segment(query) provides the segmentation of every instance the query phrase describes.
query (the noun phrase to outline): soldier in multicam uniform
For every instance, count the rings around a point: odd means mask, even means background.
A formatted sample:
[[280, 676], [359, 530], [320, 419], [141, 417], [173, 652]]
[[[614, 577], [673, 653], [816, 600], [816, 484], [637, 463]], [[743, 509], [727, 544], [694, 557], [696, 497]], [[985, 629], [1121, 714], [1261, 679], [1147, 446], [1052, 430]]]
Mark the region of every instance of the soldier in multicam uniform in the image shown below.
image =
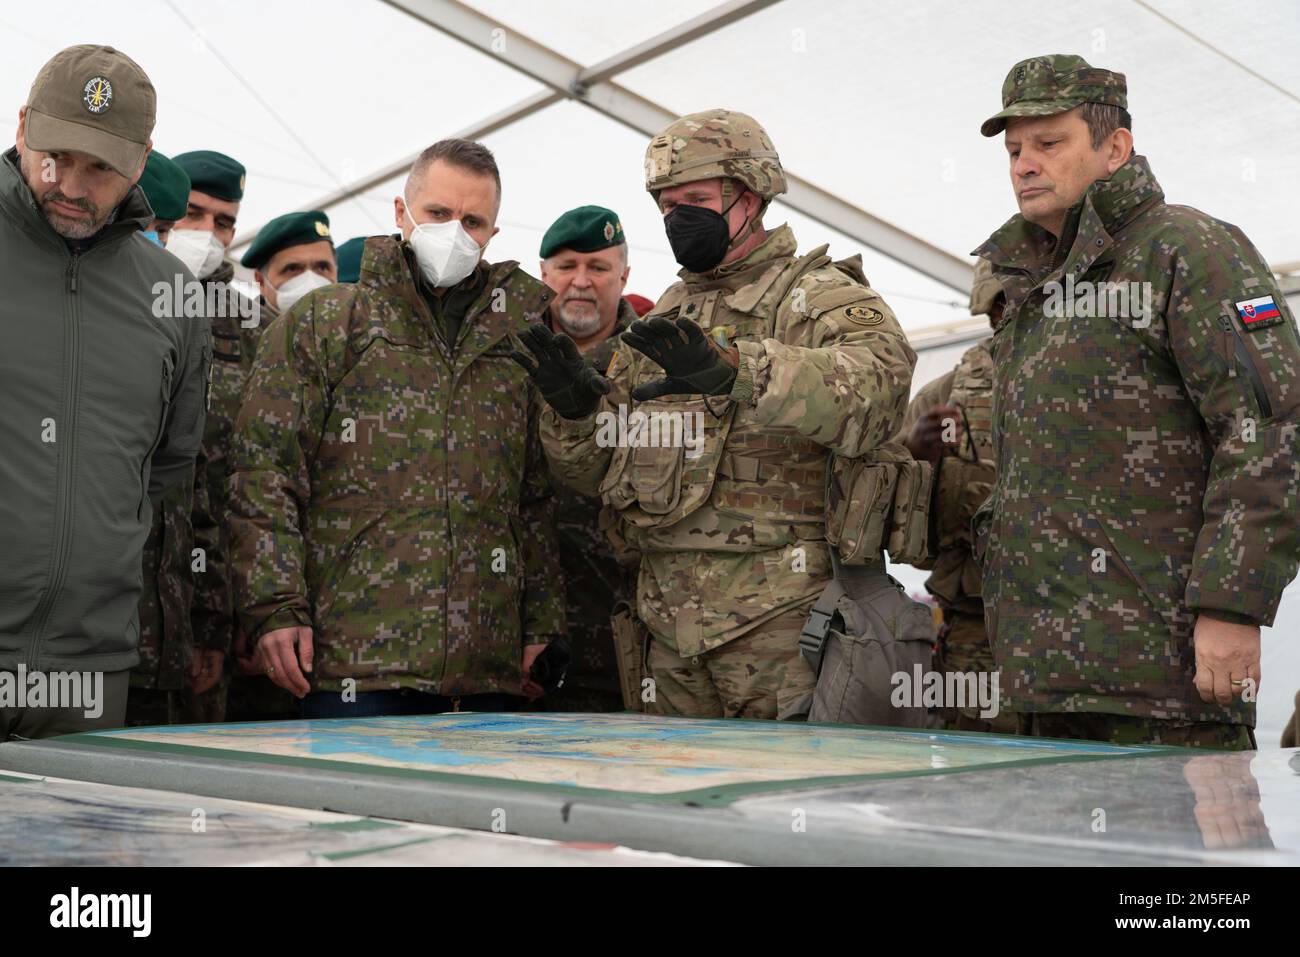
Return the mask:
[[[624, 536], [641, 552], [637, 611], [652, 635], [646, 655], [654, 712], [689, 716], [798, 717], [791, 706], [810, 699], [815, 676], [798, 652], [798, 638], [811, 604], [831, 578], [831, 558], [825, 535], [825, 480], [828, 455], [858, 456], [894, 435], [901, 421], [915, 357], [888, 306], [866, 283], [857, 264], [832, 265], [824, 246], [800, 258], [788, 225], [767, 232], [761, 218], [771, 200], [787, 188], [778, 156], [765, 132], [750, 116], [718, 110], [681, 117], [652, 140], [647, 153], [647, 187], [660, 208], [683, 280], [665, 292], [650, 315], [628, 328], [606, 379], [579, 357], [571, 341], [535, 328], [525, 337], [541, 392], [551, 406], [543, 416], [543, 438], [555, 472], [587, 495], [599, 492], [618, 514]], [[637, 404], [633, 413], [659, 414], [663, 426], [699, 424], [690, 449], [616, 440], [608, 427], [632, 398]]]
[[[180, 696], [191, 665], [202, 662], [194, 653], [190, 611], [193, 595], [193, 584], [190, 565], [193, 536], [190, 522], [193, 503], [193, 473], [187, 480], [165, 492], [152, 506], [152, 525], [143, 550], [142, 591], [138, 606], [140, 626], [139, 664], [131, 670], [125, 722], [128, 726], [176, 724], [180, 713]], [[161, 245], [174, 222], [184, 216], [191, 184], [186, 173], [176, 164], [155, 150], [149, 154], [139, 184], [156, 215], [145, 235]]]
[[[609, 534], [617, 524], [613, 512], [595, 496], [587, 496], [556, 481], [555, 494], [556, 525], [566, 589], [566, 617], [572, 658], [563, 687], [546, 695], [543, 704], [550, 711], [617, 711], [634, 703], [623, 696], [611, 622], [614, 607], [634, 597], [638, 555]], [[550, 305], [550, 329], [573, 338], [578, 349], [595, 370], [609, 368], [620, 336], [637, 317], [631, 305], [621, 295], [629, 275], [628, 248], [621, 221], [615, 212], [599, 206], [583, 206], [560, 215], [541, 240], [541, 277], [556, 294]]]
[[192, 521], [196, 548], [201, 550], [194, 577], [194, 601], [191, 613], [195, 646], [207, 669], [221, 676], [207, 691], [183, 691], [183, 717], [190, 722], [224, 721], [229, 681], [226, 664], [233, 645], [234, 625], [228, 557], [229, 457], [234, 422], [262, 329], [256, 301], [241, 294], [233, 285], [234, 264], [224, 257], [234, 238], [237, 217], [246, 184], [245, 168], [237, 161], [219, 152], [203, 150], [180, 154], [173, 159], [190, 176], [191, 189], [186, 216], [179, 220], [169, 237], [167, 248], [180, 257], [203, 284], [210, 311], [213, 357], [204, 440], [198, 457]]
[[[934, 540], [930, 555], [916, 566], [933, 570], [925, 585], [938, 602], [944, 616], [935, 663], [938, 671], [991, 676], [997, 669], [985, 627], [979, 568], [971, 552], [970, 521], [991, 490], [993, 478], [991, 417], [993, 370], [989, 336], [967, 350], [955, 368], [922, 388], [910, 402], [900, 435], [915, 460], [931, 462], [935, 471], [933, 504]], [[995, 330], [1002, 318], [1006, 297], [987, 260], [978, 260], [969, 306], [972, 316], [986, 316]], [[1018, 723], [1009, 713], [983, 719], [977, 706], [942, 708], [942, 718], [949, 729], [1014, 733]]]
[[1189, 207], [1167, 205], [1145, 158], [1133, 153], [1124, 77], [1063, 54], [1026, 60], [1013, 67], [1003, 86], [1003, 110], [981, 126], [986, 137], [1005, 130], [1011, 177], [1021, 211], [975, 252], [991, 261], [1008, 297], [1004, 322], [995, 335], [994, 491], [976, 518], [977, 554], [983, 553], [983, 594], [1003, 691], [1025, 734], [1242, 749], [1253, 746], [1254, 697], [1260, 678], [1260, 626], [1271, 624], [1283, 589], [1297, 569], [1297, 426], [1300, 422], [1300, 351], [1295, 322], [1267, 266], [1240, 229]]
[[526, 677], [536, 657], [563, 629], [563, 598], [547, 466], [539, 438], [533, 384], [511, 360], [506, 339], [544, 317], [552, 293], [512, 262], [489, 264], [481, 260], [500, 208], [500, 179], [492, 154], [478, 143], [447, 139], [423, 151], [394, 207], [401, 236], [367, 238], [359, 282], [316, 290], [274, 321], [261, 347], [239, 416], [232, 474], [232, 525], [238, 610], [262, 671], [301, 699], [303, 717], [508, 709], [521, 693], [536, 698], [542, 689]]

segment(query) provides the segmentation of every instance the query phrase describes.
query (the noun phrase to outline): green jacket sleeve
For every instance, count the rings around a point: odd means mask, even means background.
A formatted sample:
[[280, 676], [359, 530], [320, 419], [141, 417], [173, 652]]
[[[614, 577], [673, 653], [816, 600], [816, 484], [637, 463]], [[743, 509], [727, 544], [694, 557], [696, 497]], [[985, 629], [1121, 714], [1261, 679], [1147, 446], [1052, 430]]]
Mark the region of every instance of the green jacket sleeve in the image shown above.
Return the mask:
[[189, 479], [203, 435], [209, 370], [211, 359], [209, 324], [205, 317], [178, 319], [184, 328], [183, 342], [184, 360], [178, 363], [173, 375], [168, 419], [163, 437], [152, 456], [148, 496], [154, 501], [159, 501], [164, 492]]
[[236, 423], [231, 466], [230, 547], [236, 610], [251, 644], [264, 633], [284, 627], [312, 624], [305, 577], [305, 551], [300, 519], [310, 495], [309, 471], [313, 453], [320, 443], [328, 397], [326, 366], [315, 333], [314, 303], [311, 299], [273, 321], [264, 331]]
[[544, 403], [530, 383], [530, 409], [520, 512], [523, 528], [524, 595], [522, 614], [522, 644], [542, 644], [563, 633], [565, 628], [564, 581], [555, 526], [555, 506], [546, 459], [539, 430], [539, 421]]
[[[1260, 255], [1238, 229], [1211, 221], [1185, 245], [1177, 260], [1165, 316], [1171, 346], [1189, 392], [1204, 421], [1213, 451], [1203, 503], [1203, 518], [1184, 600], [1191, 611], [1239, 623], [1272, 624], [1283, 589], [1295, 576], [1300, 556], [1300, 514], [1297, 510], [1300, 475], [1296, 433], [1300, 427], [1300, 347], [1294, 318]], [[1271, 295], [1282, 321], [1261, 328], [1248, 326], [1239, 316], [1237, 305]]]

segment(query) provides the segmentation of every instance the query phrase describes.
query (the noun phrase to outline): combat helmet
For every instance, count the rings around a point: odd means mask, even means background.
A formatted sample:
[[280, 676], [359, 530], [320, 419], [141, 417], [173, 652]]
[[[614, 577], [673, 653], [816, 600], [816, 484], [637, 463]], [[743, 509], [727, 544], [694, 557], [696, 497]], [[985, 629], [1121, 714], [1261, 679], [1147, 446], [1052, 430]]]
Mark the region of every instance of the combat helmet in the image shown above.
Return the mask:
[[653, 138], [646, 152], [646, 188], [655, 198], [666, 187], [722, 177], [724, 200], [730, 191], [729, 179], [737, 180], [763, 199], [765, 207], [774, 197], [787, 191], [787, 183], [778, 155], [768, 134], [752, 117], [736, 111], [717, 109], [683, 116], [672, 123]]
[[990, 315], [998, 296], [1003, 294], [1004, 290], [1000, 282], [994, 274], [992, 265], [987, 259], [979, 258], [976, 262], [970, 298], [970, 312], [972, 316]]

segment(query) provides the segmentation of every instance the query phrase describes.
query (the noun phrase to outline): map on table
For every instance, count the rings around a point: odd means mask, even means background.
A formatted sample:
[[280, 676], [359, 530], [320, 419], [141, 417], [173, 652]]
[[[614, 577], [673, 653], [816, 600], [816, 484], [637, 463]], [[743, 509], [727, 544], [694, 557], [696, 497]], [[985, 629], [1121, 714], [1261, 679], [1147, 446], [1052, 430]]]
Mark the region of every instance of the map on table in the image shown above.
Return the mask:
[[755, 792], [927, 774], [945, 774], [1010, 765], [1141, 757], [1170, 749], [1119, 747], [1093, 742], [762, 721], [667, 718], [635, 714], [459, 713], [437, 715], [136, 728], [67, 736], [57, 741], [142, 753], [168, 753], [270, 766], [504, 785], [650, 801], [724, 803]]

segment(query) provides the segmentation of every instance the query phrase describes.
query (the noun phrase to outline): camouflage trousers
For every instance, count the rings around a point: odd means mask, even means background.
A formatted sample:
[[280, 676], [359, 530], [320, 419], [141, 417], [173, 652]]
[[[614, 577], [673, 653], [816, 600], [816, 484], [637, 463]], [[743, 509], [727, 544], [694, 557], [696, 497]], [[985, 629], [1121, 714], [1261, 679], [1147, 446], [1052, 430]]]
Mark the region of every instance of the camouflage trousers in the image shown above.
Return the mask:
[[649, 713], [670, 716], [774, 719], [787, 716], [782, 710], [796, 703], [809, 701], [817, 679], [799, 651], [798, 641], [812, 602], [787, 611], [726, 644], [699, 655], [683, 658], [661, 641], [651, 638], [647, 655], [648, 672], [654, 681], [654, 699], [647, 704]]
[[1252, 727], [1214, 722], [1183, 722], [1099, 713], [1020, 713], [1014, 715], [1018, 722], [1018, 734], [1055, 738], [1095, 740], [1118, 745], [1158, 745], [1226, 750], [1256, 750], [1256, 744]]
[[[986, 631], [983, 616], [944, 609], [944, 625], [939, 637], [934, 662], [935, 669], [942, 673], [977, 673], [992, 674], [998, 670]], [[988, 732], [1006, 734], [1017, 734], [1017, 721], [1015, 714], [1003, 712], [992, 718], [980, 718], [979, 707], [967, 708], [947, 708], [938, 709], [945, 730]]]
[[125, 715], [125, 725], [129, 727], [174, 725], [180, 722], [180, 691], [137, 687], [130, 687]]

